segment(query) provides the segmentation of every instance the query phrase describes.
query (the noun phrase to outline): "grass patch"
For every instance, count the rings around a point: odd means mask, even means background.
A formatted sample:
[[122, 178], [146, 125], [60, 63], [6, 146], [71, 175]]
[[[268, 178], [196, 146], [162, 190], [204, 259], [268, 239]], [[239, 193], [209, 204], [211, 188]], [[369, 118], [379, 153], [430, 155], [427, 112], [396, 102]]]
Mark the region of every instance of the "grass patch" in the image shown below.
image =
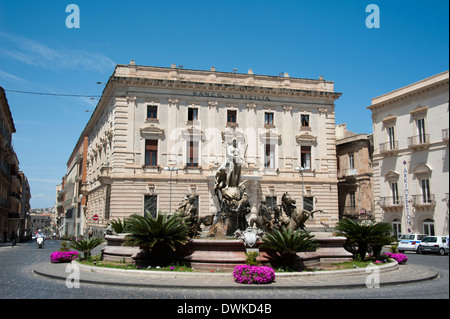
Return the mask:
[[336, 270], [341, 270], [357, 268], [364, 268], [370, 265], [374, 265], [378, 266], [386, 264], [382, 262], [376, 262], [376, 260], [372, 261], [373, 260], [358, 261], [354, 260], [356, 261], [351, 261], [339, 263], [332, 263], [331, 266]]
[[88, 260], [84, 259], [78, 259], [77, 261], [82, 264], [97, 267], [112, 268], [128, 270], [156, 271], [166, 271], [189, 272], [193, 272], [193, 269], [191, 267], [181, 264], [175, 264], [163, 267], [158, 266], [154, 267], [148, 266], [149, 267], [142, 266], [138, 266], [133, 264], [122, 262], [107, 261], [101, 260], [101, 255], [95, 255], [97, 256], [92, 256], [92, 258]]

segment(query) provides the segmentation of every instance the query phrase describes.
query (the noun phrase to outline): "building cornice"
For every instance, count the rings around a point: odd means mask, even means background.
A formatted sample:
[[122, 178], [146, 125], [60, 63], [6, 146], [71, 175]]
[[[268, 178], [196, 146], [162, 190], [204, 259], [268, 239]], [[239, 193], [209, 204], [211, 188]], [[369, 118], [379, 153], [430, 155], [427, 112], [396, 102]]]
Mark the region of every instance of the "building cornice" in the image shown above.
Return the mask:
[[444, 89], [448, 91], [449, 81], [449, 70], [406, 86], [390, 92], [372, 99], [372, 105], [368, 106], [367, 105], [367, 109], [374, 111], [390, 105], [406, 101], [410, 99]]
[[[113, 76], [111, 82], [117, 85], [123, 85], [171, 89], [181, 89], [222, 93], [236, 93], [250, 95], [249, 100], [258, 100], [252, 95], [284, 96], [307, 97], [334, 100], [332, 101], [339, 99], [342, 93], [329, 91], [301, 89], [268, 87], [253, 85], [243, 85], [219, 83], [214, 83], [194, 81], [184, 80], [158, 79]], [[221, 97], [219, 96], [209, 95], [205, 97]]]

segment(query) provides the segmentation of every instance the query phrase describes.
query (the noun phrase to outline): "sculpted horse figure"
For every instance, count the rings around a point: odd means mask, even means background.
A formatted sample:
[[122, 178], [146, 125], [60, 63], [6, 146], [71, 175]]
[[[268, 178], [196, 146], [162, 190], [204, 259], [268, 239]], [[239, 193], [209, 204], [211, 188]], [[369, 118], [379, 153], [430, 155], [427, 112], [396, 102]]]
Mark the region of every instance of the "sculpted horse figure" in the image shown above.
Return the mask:
[[271, 214], [268, 209], [265, 201], [261, 201], [261, 205], [260, 205], [257, 217], [250, 220], [250, 227], [252, 227], [252, 229], [255, 224], [258, 230], [259, 229], [269, 232], [273, 229], [274, 224], [274, 220], [272, 219]]
[[310, 212], [309, 211], [296, 208], [296, 201], [292, 199], [292, 198], [287, 192], [282, 195], [282, 206], [286, 214], [289, 218], [289, 222], [286, 227], [295, 231], [295, 230], [300, 229], [304, 230], [306, 229], [305, 225], [304, 225], [306, 221], [316, 213], [319, 212], [323, 213], [324, 211], [320, 209], [315, 210]]

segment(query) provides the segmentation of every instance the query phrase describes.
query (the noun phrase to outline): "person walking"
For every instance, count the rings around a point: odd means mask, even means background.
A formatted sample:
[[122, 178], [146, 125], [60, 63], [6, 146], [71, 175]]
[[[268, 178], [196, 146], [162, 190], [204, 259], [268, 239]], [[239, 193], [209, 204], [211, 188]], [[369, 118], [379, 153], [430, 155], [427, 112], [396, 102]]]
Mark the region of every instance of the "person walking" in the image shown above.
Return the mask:
[[12, 243], [12, 247], [14, 247], [16, 244], [16, 235], [15, 231], [12, 231], [10, 238], [10, 239]]

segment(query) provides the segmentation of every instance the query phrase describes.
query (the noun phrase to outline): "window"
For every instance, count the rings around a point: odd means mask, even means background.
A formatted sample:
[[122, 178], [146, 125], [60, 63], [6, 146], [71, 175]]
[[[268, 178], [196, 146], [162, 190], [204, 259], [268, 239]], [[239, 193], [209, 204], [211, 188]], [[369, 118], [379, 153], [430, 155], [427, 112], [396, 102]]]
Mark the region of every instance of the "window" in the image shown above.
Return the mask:
[[145, 166], [157, 166], [157, 162], [158, 144], [158, 140], [146, 140], [145, 143]]
[[266, 206], [268, 209], [272, 209], [276, 208], [277, 204], [277, 197], [275, 196], [266, 196]]
[[395, 140], [395, 133], [394, 126], [389, 126], [387, 129], [388, 138], [389, 144], [388, 142], [389, 148], [389, 149], [393, 150], [396, 149]]
[[147, 118], [150, 119], [157, 119], [157, 111], [158, 107], [154, 105], [147, 105]]
[[189, 167], [198, 167], [198, 152], [199, 142], [197, 141], [188, 141], [187, 144], [187, 161], [186, 166]]
[[311, 169], [311, 146], [301, 146], [301, 167], [303, 167], [305, 169]]
[[421, 144], [426, 142], [425, 125], [425, 119], [423, 118], [419, 118], [421, 119], [417, 119], [416, 122], [418, 134], [418, 142], [421, 143]]
[[354, 163], [354, 154], [350, 154], [348, 155], [349, 163], [349, 169], [352, 170], [355, 168]]
[[236, 123], [237, 117], [237, 111], [235, 110], [228, 110], [227, 113], [227, 123]]
[[356, 207], [356, 195], [354, 191], [351, 191], [349, 194], [349, 206], [352, 207]]
[[390, 183], [391, 188], [392, 200], [392, 204], [397, 205], [399, 204], [398, 190], [398, 186], [397, 182], [394, 182]]
[[309, 120], [309, 115], [307, 114], [301, 114], [301, 126], [303, 127], [307, 127], [311, 126], [309, 124], [310, 121]]
[[144, 198], [144, 212], [150, 213], [153, 218], [156, 218], [157, 216], [157, 195], [145, 195]]
[[269, 143], [268, 142], [265, 146], [265, 156], [264, 167], [267, 168], [274, 169], [275, 167], [275, 146]]
[[434, 221], [431, 219], [425, 219], [423, 223], [423, 230], [424, 234], [431, 236], [434, 236], [435, 234], [434, 225]]
[[304, 197], [303, 200], [303, 209], [308, 211], [310, 212], [314, 210], [314, 197]]
[[188, 108], [188, 121], [197, 121], [198, 119], [198, 109], [196, 108]]
[[392, 226], [394, 234], [394, 235], [396, 238], [400, 238], [401, 236], [401, 224], [400, 220], [396, 219], [392, 222]]
[[265, 125], [274, 125], [274, 120], [273, 122], [274, 117], [274, 113], [269, 112], [265, 112]]
[[420, 184], [421, 182], [421, 186], [423, 203], [431, 203], [431, 199], [430, 186], [429, 179], [421, 179]]

